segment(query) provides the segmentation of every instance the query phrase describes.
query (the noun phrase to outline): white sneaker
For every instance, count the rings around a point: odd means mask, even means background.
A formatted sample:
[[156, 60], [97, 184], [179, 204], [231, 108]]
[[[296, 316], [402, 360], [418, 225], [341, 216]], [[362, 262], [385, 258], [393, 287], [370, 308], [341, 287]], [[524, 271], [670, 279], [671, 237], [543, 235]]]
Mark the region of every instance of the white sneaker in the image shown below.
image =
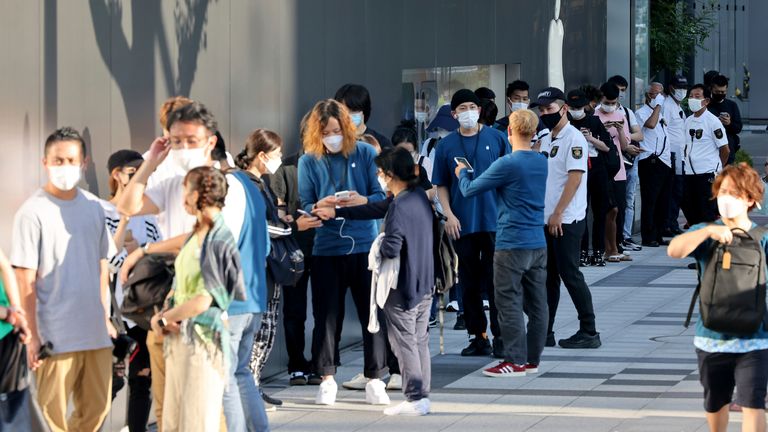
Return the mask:
[[315, 403], [319, 405], [332, 405], [335, 403], [338, 387], [334, 379], [323, 380], [319, 387], [318, 392], [316, 396]]
[[395, 406], [387, 408], [383, 411], [385, 415], [392, 416], [398, 415], [405, 416], [422, 416], [428, 414], [431, 408], [431, 404], [428, 398], [424, 398], [420, 400], [409, 402], [410, 401], [405, 401]]
[[490, 305], [488, 300], [483, 300], [483, 309], [484, 311], [488, 311], [490, 309]]
[[366, 402], [373, 405], [386, 405], [390, 404], [390, 399], [386, 392], [386, 387], [384, 383], [379, 379], [372, 379], [368, 381], [365, 387], [366, 395]]
[[386, 389], [389, 390], [402, 390], [402, 376], [399, 374], [392, 374], [387, 384]]
[[450, 301], [447, 305], [445, 309], [448, 312], [456, 312], [459, 310], [458, 303], [457, 301]]
[[355, 390], [361, 390], [365, 389], [367, 384], [369, 380], [365, 377], [363, 373], [359, 373], [350, 380], [342, 383], [342, 386], [345, 388]]

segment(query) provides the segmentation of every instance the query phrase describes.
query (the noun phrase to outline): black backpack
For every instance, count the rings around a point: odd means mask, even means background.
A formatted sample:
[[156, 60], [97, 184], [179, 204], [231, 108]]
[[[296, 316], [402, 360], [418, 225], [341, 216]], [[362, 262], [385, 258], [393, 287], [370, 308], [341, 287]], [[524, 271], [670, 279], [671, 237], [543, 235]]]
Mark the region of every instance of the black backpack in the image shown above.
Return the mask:
[[435, 284], [435, 290], [437, 294], [446, 294], [458, 281], [458, 257], [455, 251], [452, 241], [445, 230], [444, 222], [448, 219], [436, 210], [433, 210], [434, 214], [433, 227], [433, 249]]
[[686, 324], [689, 324], [695, 300], [698, 294], [701, 320], [706, 328], [730, 335], [748, 335], [758, 331], [766, 318], [766, 279], [765, 268], [766, 264], [765, 251], [760, 242], [768, 231], [766, 227], [755, 227], [748, 232], [738, 229], [734, 229], [733, 241], [727, 245], [714, 241], [709, 253], [709, 259], [706, 264], [698, 286], [693, 295]]
[[155, 309], [162, 309], [164, 301], [172, 287], [175, 274], [174, 262], [176, 255], [168, 253], [159, 253], [157, 254], [148, 254], [141, 258], [131, 270], [127, 281], [123, 287], [124, 298], [121, 310], [124, 317], [134, 321], [137, 325], [146, 330], [150, 330], [150, 320], [155, 313]]
[[303, 275], [305, 265], [304, 262], [304, 255], [297, 242], [291, 234], [286, 236], [274, 237], [270, 238], [270, 253], [267, 257], [267, 269], [270, 273], [275, 283], [282, 286], [295, 286]]

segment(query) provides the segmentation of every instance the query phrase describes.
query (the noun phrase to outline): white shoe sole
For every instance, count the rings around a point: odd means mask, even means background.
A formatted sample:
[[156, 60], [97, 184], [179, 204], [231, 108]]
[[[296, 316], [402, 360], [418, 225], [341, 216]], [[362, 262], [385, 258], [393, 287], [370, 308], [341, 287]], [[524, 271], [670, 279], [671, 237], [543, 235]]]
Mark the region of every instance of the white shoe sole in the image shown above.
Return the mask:
[[481, 372], [486, 376], [497, 378], [505, 378], [522, 377], [526, 376], [526, 372], [522, 372], [500, 373], [496, 373], [483, 370], [485, 371]]
[[530, 373], [535, 374], [539, 372], [539, 369], [537, 368], [526, 368], [526, 373]]

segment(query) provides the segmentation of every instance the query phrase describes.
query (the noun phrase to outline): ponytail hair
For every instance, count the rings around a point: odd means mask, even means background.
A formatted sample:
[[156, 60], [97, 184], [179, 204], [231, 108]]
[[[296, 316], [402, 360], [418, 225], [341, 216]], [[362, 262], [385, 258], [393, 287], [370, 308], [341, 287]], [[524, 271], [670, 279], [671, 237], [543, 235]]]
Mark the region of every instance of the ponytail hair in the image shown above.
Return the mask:
[[419, 182], [419, 178], [417, 168], [412, 155], [409, 151], [401, 147], [384, 149], [381, 154], [377, 156], [374, 162], [386, 175], [393, 177], [406, 183], [409, 189], [418, 186]]
[[282, 140], [278, 134], [270, 130], [260, 128], [253, 131], [246, 140], [244, 148], [235, 158], [235, 163], [237, 167], [243, 170], [248, 170], [260, 152], [269, 153], [282, 147]]
[[[206, 166], [191, 169], [185, 176], [184, 183], [190, 191], [197, 191], [199, 195], [196, 205], [197, 209], [202, 212], [205, 208], [214, 207], [220, 209], [224, 207], [228, 186], [225, 176], [217, 169]], [[202, 221], [210, 227], [214, 223], [210, 219]], [[194, 228], [199, 228], [199, 222]]]

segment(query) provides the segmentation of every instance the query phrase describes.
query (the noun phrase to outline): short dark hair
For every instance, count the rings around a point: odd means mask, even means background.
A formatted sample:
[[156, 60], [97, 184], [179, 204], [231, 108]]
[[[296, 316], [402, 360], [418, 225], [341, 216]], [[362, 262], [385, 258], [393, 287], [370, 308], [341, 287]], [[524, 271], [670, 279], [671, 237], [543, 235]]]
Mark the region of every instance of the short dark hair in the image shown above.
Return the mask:
[[712, 79], [716, 76], [720, 74], [719, 71], [715, 70], [710, 70], [703, 75], [703, 82], [705, 86], [709, 87], [712, 83]]
[[395, 146], [401, 143], [406, 142], [412, 143], [417, 150], [419, 145], [418, 140], [417, 133], [411, 122], [402, 122], [395, 130], [391, 138], [391, 143]]
[[409, 188], [413, 188], [419, 184], [419, 177], [416, 173], [415, 163], [412, 155], [405, 149], [400, 146], [395, 148], [389, 148], [385, 149], [375, 158], [374, 162], [385, 174], [405, 182]]
[[514, 91], [529, 91], [530, 88], [528, 83], [524, 81], [520, 80], [516, 80], [510, 83], [509, 83], [507, 87], [505, 92], [507, 97], [511, 97]]
[[175, 110], [169, 115], [167, 120], [166, 129], [170, 130], [174, 122], [182, 122], [197, 123], [203, 126], [213, 135], [219, 130], [215, 118], [205, 105], [196, 101], [194, 101]]
[[603, 95], [602, 91], [596, 87], [590, 84], [584, 84], [578, 88], [583, 91], [590, 102], [599, 102]]
[[44, 156], [46, 155], [50, 147], [56, 143], [66, 141], [74, 141], [80, 143], [81, 155], [84, 159], [86, 155], [86, 148], [85, 141], [77, 130], [71, 127], [63, 127], [56, 130], [47, 137], [44, 147]]
[[211, 156], [214, 161], [223, 161], [227, 160], [226, 149], [226, 144], [224, 139], [220, 132], [216, 131], [215, 135], [217, 139], [214, 149], [212, 151]]
[[703, 94], [706, 99], [710, 99], [711, 97], [711, 89], [707, 86], [701, 83], [697, 83], [692, 86], [691, 87], [688, 93], [690, 96], [690, 92], [691, 92], [695, 89], [701, 89], [703, 92]]
[[346, 84], [339, 88], [334, 97], [335, 100], [344, 104], [350, 112], [363, 111], [364, 120], [367, 124], [371, 113], [371, 101], [369, 92], [364, 86], [356, 84]]
[[608, 100], [614, 100], [618, 98], [620, 93], [619, 88], [617, 84], [613, 82], [607, 82], [601, 85], [600, 90], [605, 98]]
[[711, 81], [711, 85], [714, 86], [723, 87], [723, 86], [727, 87], [729, 83], [729, 79], [725, 76], [721, 74], [719, 74], [714, 77], [713, 77]]
[[619, 75], [615, 75], [611, 77], [607, 80], [607, 81], [615, 84], [620, 87], [628, 87], [628, 81], [623, 76]]
[[490, 99], [481, 99], [481, 103], [480, 106], [481, 110], [480, 115], [479, 122], [487, 126], [493, 126], [495, 122], [496, 118], [498, 114], [498, 108], [494, 101]]

